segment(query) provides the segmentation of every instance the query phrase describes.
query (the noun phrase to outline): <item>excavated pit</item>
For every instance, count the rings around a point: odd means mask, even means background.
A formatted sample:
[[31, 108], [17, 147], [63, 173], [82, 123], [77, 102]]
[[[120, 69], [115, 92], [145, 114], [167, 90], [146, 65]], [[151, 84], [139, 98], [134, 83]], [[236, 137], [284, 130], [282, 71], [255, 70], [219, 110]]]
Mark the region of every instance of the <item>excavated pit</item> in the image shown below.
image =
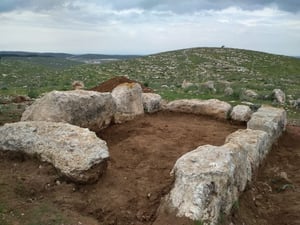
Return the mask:
[[[88, 185], [81, 185], [70, 183], [59, 178], [53, 167], [30, 158], [11, 157], [6, 153], [1, 153], [0, 161], [1, 181], [5, 181], [5, 186], [1, 185], [0, 197], [11, 208], [17, 207], [25, 215], [30, 215], [32, 210], [46, 204], [51, 208], [59, 211], [67, 221], [65, 224], [74, 224], [78, 223], [92, 225], [96, 224], [107, 225], [111, 224], [126, 225], [135, 224], [133, 225], [152, 224], [156, 219], [156, 213], [162, 197], [168, 193], [172, 187], [173, 180], [170, 176], [170, 172], [178, 158], [185, 153], [201, 145], [208, 144], [219, 146], [224, 144], [226, 136], [238, 129], [244, 129], [244, 125], [232, 124], [228, 121], [222, 121], [207, 117], [188, 114], [163, 111], [150, 115], [145, 115], [123, 124], [112, 125], [96, 134], [102, 139], [107, 141], [111, 157], [105, 174], [97, 183]], [[161, 217], [154, 223], [158, 225], [165, 225], [165, 219]], [[173, 221], [167, 220], [173, 224], [178, 224], [178, 219]], [[10, 220], [16, 222], [19, 218], [10, 218]], [[45, 215], [44, 222], [49, 220]], [[22, 191], [15, 187], [21, 187]], [[193, 224], [187, 222], [181, 224]]]

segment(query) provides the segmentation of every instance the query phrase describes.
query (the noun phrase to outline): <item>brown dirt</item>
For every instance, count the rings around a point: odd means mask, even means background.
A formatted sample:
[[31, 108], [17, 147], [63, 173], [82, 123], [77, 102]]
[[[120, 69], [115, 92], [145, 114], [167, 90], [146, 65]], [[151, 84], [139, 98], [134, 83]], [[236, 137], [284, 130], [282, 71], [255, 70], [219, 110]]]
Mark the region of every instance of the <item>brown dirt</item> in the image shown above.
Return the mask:
[[4, 152], [0, 152], [0, 225], [6, 225], [10, 224], [17, 225], [43, 225], [78, 225], [82, 224], [89, 225], [190, 225], [194, 223], [185, 219], [179, 219], [167, 214], [160, 214], [158, 218], [156, 214], [161, 198], [170, 190], [173, 180], [169, 174], [176, 160], [183, 154], [203, 144], [223, 145], [226, 135], [244, 126], [231, 124], [224, 121], [217, 121], [210, 118], [180, 113], [161, 112], [151, 115], [147, 115], [121, 125], [113, 125], [97, 134], [107, 141], [111, 156], [106, 174], [95, 184], [87, 185], [77, 185], [60, 179], [52, 166], [21, 155]]
[[242, 195], [230, 218], [235, 225], [300, 225], [300, 127], [292, 126], [288, 126], [287, 130], [274, 146], [260, 169], [256, 179]]
[[90, 90], [94, 91], [103, 92], [111, 92], [114, 88], [120, 84], [125, 83], [138, 83], [140, 84], [142, 88], [144, 93], [151, 92], [153, 92], [153, 90], [147, 87], [141, 83], [137, 81], [133, 80], [131, 80], [123, 76], [119, 76], [110, 79], [102, 83], [97, 86], [90, 89]]

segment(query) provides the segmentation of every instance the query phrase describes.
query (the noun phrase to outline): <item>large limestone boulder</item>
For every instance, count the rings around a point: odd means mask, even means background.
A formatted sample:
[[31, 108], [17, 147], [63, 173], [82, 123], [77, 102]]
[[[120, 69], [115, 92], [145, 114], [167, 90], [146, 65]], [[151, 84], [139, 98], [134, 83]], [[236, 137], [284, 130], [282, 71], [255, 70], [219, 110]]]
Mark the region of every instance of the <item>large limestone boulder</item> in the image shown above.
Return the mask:
[[216, 99], [205, 100], [191, 99], [192, 100], [184, 99], [180, 99], [182, 100], [177, 100], [170, 102], [166, 105], [166, 109], [171, 111], [178, 112], [183, 112], [210, 116], [221, 119], [227, 119], [228, 116], [231, 109], [232, 108], [230, 104]]
[[246, 152], [247, 156], [247, 161], [243, 162], [247, 165], [247, 177], [248, 181], [251, 181], [253, 172], [255, 172], [260, 164], [263, 160], [270, 149], [270, 148], [272, 144], [270, 139], [268, 135], [265, 131], [248, 129], [241, 129], [227, 136], [225, 143], [230, 143], [238, 145]]
[[220, 217], [220, 212], [229, 213], [233, 204], [238, 198], [238, 193], [244, 190], [247, 182], [247, 168], [245, 163], [247, 158], [246, 152], [241, 149], [239, 145], [229, 143], [219, 147], [209, 145], [201, 146], [178, 159], [172, 171], [175, 177], [174, 187], [165, 199], [164, 206], [177, 213], [177, 217], [187, 217], [193, 220], [199, 220], [207, 224], [216, 225]]
[[158, 111], [161, 110], [161, 101], [162, 99], [160, 95], [153, 93], [142, 93], [142, 99], [143, 103], [144, 111], [148, 113], [153, 113]]
[[116, 112], [114, 116], [114, 120], [116, 123], [120, 123], [134, 119], [136, 116], [144, 114], [144, 110], [142, 98], [142, 89], [139, 83], [123, 83], [114, 88], [112, 92], [112, 95], [117, 107], [117, 108]]
[[259, 108], [257, 112], [253, 113], [251, 119], [248, 121], [247, 126], [248, 129], [261, 130], [266, 131], [269, 136], [272, 144], [282, 133], [286, 128], [287, 121], [286, 112], [284, 109], [272, 107], [270, 106], [263, 106]]
[[92, 91], [76, 90], [71, 91], [52, 91], [36, 101], [29, 107], [26, 110], [23, 114], [21, 120], [24, 121], [41, 121], [64, 122], [86, 128], [95, 131], [107, 127], [110, 123], [116, 110], [116, 106], [110, 93], [100, 93]]
[[273, 96], [275, 101], [282, 105], [285, 104], [286, 98], [286, 96], [284, 92], [280, 89], [274, 89], [272, 93]]
[[243, 122], [247, 122], [251, 118], [252, 112], [252, 111], [249, 106], [243, 105], [235, 105], [232, 110], [230, 115], [232, 120]]
[[30, 121], [26, 122], [21, 122], [6, 124], [0, 127], [0, 149], [3, 150], [23, 152], [30, 155], [37, 156], [43, 161], [51, 163], [64, 176], [73, 181], [83, 183], [96, 181], [105, 170], [109, 156], [108, 148], [105, 141], [100, 139], [92, 132], [87, 129], [82, 128], [66, 123], [61, 123], [37, 121]]

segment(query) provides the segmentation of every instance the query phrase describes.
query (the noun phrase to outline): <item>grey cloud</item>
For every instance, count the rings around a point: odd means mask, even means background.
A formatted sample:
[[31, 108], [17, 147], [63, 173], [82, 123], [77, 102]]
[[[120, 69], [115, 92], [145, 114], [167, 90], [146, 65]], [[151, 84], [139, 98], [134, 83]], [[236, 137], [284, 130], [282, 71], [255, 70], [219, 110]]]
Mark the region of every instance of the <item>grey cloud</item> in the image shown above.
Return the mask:
[[276, 5], [282, 10], [293, 12], [300, 12], [300, 0], [239, 0], [241, 1], [233, 0], [183, 0], [134, 0], [130, 1], [118, 0], [105, 1], [108, 2], [117, 9], [125, 9], [134, 7], [149, 10], [149, 9], [160, 10], [172, 11], [176, 13], [188, 13], [197, 11], [202, 10], [210, 10], [208, 9], [218, 10], [233, 6], [241, 7], [243, 9], [249, 10], [253, 10], [272, 5]]
[[218, 10], [233, 6], [240, 7], [246, 10], [253, 10], [272, 5], [277, 5], [282, 10], [292, 12], [300, 12], [300, 0], [213, 0], [215, 1], [209, 0], [132, 0], [128, 1], [122, 0], [80, 0], [76, 1], [68, 0], [0, 0], [0, 12], [18, 9], [41, 10], [49, 10], [55, 8], [72, 8], [75, 2], [82, 2], [80, 4], [91, 3], [112, 8], [112, 9], [121, 10], [134, 8], [138, 8], [146, 10], [169, 11], [180, 14], [196, 12], [202, 10]]
[[49, 10], [51, 9], [61, 7], [59, 8], [65, 7], [71, 4], [72, 1], [68, 0], [1, 0], [0, 3], [0, 12], [4, 12], [9, 11], [26, 9], [31, 10], [39, 10], [37, 11], [44, 10]]

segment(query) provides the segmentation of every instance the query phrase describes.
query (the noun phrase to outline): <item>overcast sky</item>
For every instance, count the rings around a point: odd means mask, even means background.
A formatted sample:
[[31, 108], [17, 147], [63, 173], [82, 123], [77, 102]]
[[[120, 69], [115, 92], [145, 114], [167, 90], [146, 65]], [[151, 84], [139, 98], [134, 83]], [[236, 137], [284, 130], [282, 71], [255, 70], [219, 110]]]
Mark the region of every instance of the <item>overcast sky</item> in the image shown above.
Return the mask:
[[286, 55], [300, 55], [300, 0], [0, 0], [0, 50], [14, 50], [48, 52], [88, 53], [129, 54], [148, 54], [177, 49], [195, 47], [218, 47], [222, 46], [255, 50]]

